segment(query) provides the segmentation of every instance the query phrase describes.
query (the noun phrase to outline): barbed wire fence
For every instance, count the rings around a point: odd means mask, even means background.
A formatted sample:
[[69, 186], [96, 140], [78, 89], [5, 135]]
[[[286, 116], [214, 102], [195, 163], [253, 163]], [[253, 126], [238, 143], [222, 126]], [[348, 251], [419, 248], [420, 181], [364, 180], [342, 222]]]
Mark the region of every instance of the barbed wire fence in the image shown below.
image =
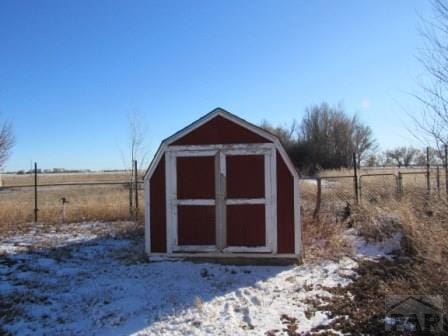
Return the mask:
[[[63, 180], [70, 179], [70, 174], [46, 174], [41, 172], [36, 161], [32, 170], [20, 176], [20, 180], [26, 183], [7, 183], [8, 178], [3, 178], [3, 183], [0, 187], [0, 216], [5, 221], [14, 222], [13, 217], [20, 221], [28, 221], [37, 222], [43, 220], [57, 221], [62, 222], [74, 220], [109, 219], [126, 219], [138, 221], [142, 217], [143, 177], [137, 170], [137, 160], [133, 161], [133, 169], [126, 171], [119, 171], [119, 179], [107, 180], [101, 179], [95, 180], [94, 176], [88, 181], [74, 181], [52, 182], [57, 175], [69, 176]], [[88, 177], [89, 173], [71, 174]], [[107, 172], [103, 176], [107, 179]], [[91, 175], [100, 175], [98, 172]]]
[[356, 154], [353, 154], [353, 170], [341, 170], [341, 174], [308, 176], [301, 176], [302, 200], [307, 204], [308, 210], [312, 215], [313, 219], [317, 219], [321, 213], [345, 213], [349, 207], [366, 202], [375, 203], [382, 199], [401, 199], [406, 193], [417, 192], [424, 193], [428, 195], [441, 197], [445, 195], [448, 199], [448, 151], [446, 145], [442, 164], [430, 165], [429, 148], [426, 152], [426, 165], [409, 165], [405, 166], [395, 165], [387, 165], [379, 167], [356, 167]]
[[[74, 221], [96, 219], [112, 220], [121, 219], [140, 220], [143, 216], [143, 176], [138, 171], [137, 161], [133, 161], [133, 169], [121, 172], [121, 176], [113, 180], [105, 180], [107, 174], [96, 180], [54, 182], [53, 174], [42, 174], [35, 162], [33, 170], [26, 174], [26, 184], [8, 184], [5, 180], [0, 188], [0, 217], [6, 221], [6, 217], [10, 216], [10, 222], [19, 221]], [[345, 214], [348, 207], [365, 202], [374, 203], [382, 199], [399, 199], [407, 193], [417, 191], [441, 197], [445, 195], [448, 199], [448, 154], [445, 146], [443, 164], [431, 165], [428, 151], [425, 166], [403, 166], [393, 165], [378, 167], [356, 167], [357, 157], [353, 155], [353, 170], [345, 169], [338, 172], [312, 176], [301, 176], [301, 200], [303, 209], [316, 220], [321, 213]]]

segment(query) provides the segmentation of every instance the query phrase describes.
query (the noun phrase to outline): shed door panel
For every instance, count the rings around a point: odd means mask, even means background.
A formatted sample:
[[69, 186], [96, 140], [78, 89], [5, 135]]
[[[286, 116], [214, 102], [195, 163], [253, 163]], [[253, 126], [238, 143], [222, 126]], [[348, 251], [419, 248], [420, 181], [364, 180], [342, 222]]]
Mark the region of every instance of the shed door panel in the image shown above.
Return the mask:
[[265, 211], [265, 204], [242, 204], [240, 205], [227, 205], [227, 246], [237, 246], [258, 247], [266, 245], [266, 234], [265, 230], [266, 226]]
[[177, 245], [179, 250], [186, 249], [193, 249], [197, 248], [198, 251], [205, 249], [209, 249], [216, 244], [216, 219], [215, 210], [216, 206], [215, 185], [215, 156], [208, 155], [200, 156], [178, 156], [175, 158], [176, 162], [176, 190], [177, 190], [175, 202], [177, 205], [176, 221], [177, 220]]
[[227, 198], [263, 198], [265, 195], [265, 189], [264, 184], [265, 178], [264, 155], [228, 155], [226, 158], [226, 166], [227, 184], [226, 188]]
[[225, 201], [226, 207], [226, 247], [227, 251], [240, 251], [242, 249], [263, 248], [267, 248], [266, 229], [266, 188], [265, 184], [267, 169], [266, 165], [265, 154], [238, 154], [225, 154], [226, 178], [226, 197]]
[[215, 245], [216, 241], [215, 230], [215, 206], [205, 206], [183, 205], [178, 205], [178, 245]]
[[215, 158], [211, 156], [199, 156], [197, 157], [177, 157], [177, 199], [215, 199]]

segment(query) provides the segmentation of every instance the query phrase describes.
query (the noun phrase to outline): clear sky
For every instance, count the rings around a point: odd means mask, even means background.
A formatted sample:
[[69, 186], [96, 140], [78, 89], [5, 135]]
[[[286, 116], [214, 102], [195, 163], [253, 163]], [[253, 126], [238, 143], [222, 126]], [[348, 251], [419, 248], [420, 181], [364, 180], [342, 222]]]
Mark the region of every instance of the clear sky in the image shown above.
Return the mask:
[[415, 143], [403, 125], [406, 115], [403, 109], [413, 110], [418, 107], [409, 94], [417, 91], [417, 81], [423, 70], [415, 58], [423, 44], [418, 33], [421, 16], [430, 15], [430, 4], [425, 0], [308, 0], [282, 1], [245, 0], [113, 1], [56, 0], [46, 1], [0, 0], [0, 117], [13, 121], [17, 142], [13, 154], [7, 165], [7, 170], [28, 169], [31, 161], [37, 160], [40, 167], [88, 168], [93, 169], [124, 168], [120, 151], [127, 149], [127, 115], [138, 112], [147, 130], [146, 138], [148, 151], [153, 154], [161, 140], [216, 107], [220, 106], [256, 124], [265, 119], [275, 124], [285, 124], [302, 117], [307, 106], [325, 101], [331, 104], [343, 103], [349, 113], [358, 113], [363, 121], [371, 126], [382, 148]]

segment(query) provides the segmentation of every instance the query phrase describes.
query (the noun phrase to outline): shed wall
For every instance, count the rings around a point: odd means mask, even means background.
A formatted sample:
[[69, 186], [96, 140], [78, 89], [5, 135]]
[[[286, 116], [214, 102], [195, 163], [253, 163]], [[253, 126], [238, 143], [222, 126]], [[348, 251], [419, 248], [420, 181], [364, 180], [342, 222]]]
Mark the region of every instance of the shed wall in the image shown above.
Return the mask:
[[162, 253], [166, 253], [166, 200], [165, 177], [165, 156], [163, 156], [155, 170], [150, 180], [150, 224], [151, 246], [151, 252]]
[[217, 116], [174, 142], [172, 145], [198, 145], [221, 144], [260, 143], [270, 143], [271, 141], [227, 119], [220, 116]]
[[294, 253], [294, 225], [294, 178], [280, 154], [277, 151], [277, 226], [278, 248], [278, 253]]
[[[271, 143], [271, 141], [221, 116], [217, 116], [174, 142], [170, 145], [197, 145], [220, 144]], [[282, 157], [277, 150], [276, 154], [277, 168], [277, 231], [278, 253], [295, 253], [294, 227], [294, 177]], [[150, 227], [151, 253], [166, 253], [167, 249], [166, 242], [166, 206], [165, 155], [163, 155], [150, 179]], [[237, 237], [230, 238], [240, 239], [250, 231], [256, 231], [252, 245], [257, 245], [261, 239], [258, 235], [264, 233], [250, 224], [245, 230], [244, 234], [240, 233]], [[232, 211], [229, 212], [230, 218], [235, 218], [235, 225], [242, 225], [237, 222], [238, 216], [232, 216]], [[197, 168], [188, 166], [188, 159], [181, 159], [182, 163], [186, 162], [188, 167], [183, 168], [196, 168], [186, 170], [193, 170]], [[177, 177], [182, 181], [183, 172]], [[214, 232], [210, 231], [208, 236], [212, 237]], [[196, 233], [191, 239], [186, 239], [190, 244]], [[183, 195], [190, 199], [193, 195]], [[239, 183], [235, 190], [240, 190]], [[179, 191], [182, 197], [182, 186]], [[246, 184], [244, 179], [240, 185]], [[234, 243], [242, 243], [238, 241]]]

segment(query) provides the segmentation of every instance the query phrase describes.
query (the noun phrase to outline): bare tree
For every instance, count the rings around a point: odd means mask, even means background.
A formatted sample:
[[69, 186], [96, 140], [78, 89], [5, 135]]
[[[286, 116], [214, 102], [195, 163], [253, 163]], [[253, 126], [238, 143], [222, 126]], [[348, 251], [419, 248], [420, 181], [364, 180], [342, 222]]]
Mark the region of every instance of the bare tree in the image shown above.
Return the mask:
[[145, 127], [140, 114], [136, 112], [128, 114], [128, 140], [127, 149], [123, 152], [122, 150], [122, 158], [124, 166], [133, 169], [133, 164], [134, 160], [137, 160], [139, 169], [145, 169], [148, 163], [148, 152], [147, 148], [146, 141], [147, 128]]
[[[441, 151], [434, 148], [430, 147], [428, 152], [429, 154], [429, 164], [432, 165], [439, 165], [443, 164], [444, 157], [444, 153]], [[422, 166], [426, 165], [428, 160], [427, 151], [425, 150], [419, 150], [413, 162], [417, 165]]]
[[361, 124], [356, 115], [352, 120], [353, 126], [353, 135], [352, 140], [355, 151], [357, 155], [357, 163], [359, 167], [362, 162], [366, 162], [369, 158], [371, 159], [375, 151], [377, 151], [378, 147], [376, 140], [374, 139], [372, 130], [369, 126]]
[[293, 146], [297, 140], [297, 124], [294, 119], [290, 126], [274, 126], [267, 121], [268, 120], [263, 120], [260, 127], [277, 136], [282, 143], [286, 148]]
[[434, 15], [432, 19], [428, 19], [424, 20], [424, 26], [421, 33], [425, 41], [425, 44], [420, 54], [419, 59], [427, 73], [429, 79], [421, 83], [421, 93], [414, 96], [422, 103], [421, 113], [417, 115], [410, 115], [412, 119], [417, 127], [418, 132], [417, 136], [424, 139], [428, 143], [433, 143], [439, 150], [444, 145], [448, 144], [448, 0], [432, 0], [433, 10]]
[[[146, 168], [148, 161], [147, 159], [148, 155], [147, 146], [145, 141], [147, 132], [140, 114], [133, 112], [128, 115], [128, 142], [126, 151], [122, 151], [121, 153], [124, 166], [128, 169], [129, 175], [129, 205], [130, 213], [138, 216], [138, 212], [136, 210], [138, 202], [138, 193], [136, 193], [138, 186], [138, 171]], [[138, 164], [137, 170], [137, 174], [134, 174], [135, 162]]]
[[415, 163], [415, 160], [419, 154], [419, 150], [415, 148], [411, 147], [399, 147], [394, 149], [389, 150], [385, 151], [386, 163], [391, 164], [396, 164], [401, 167], [402, 166], [407, 167]]
[[0, 169], [2, 169], [7, 160], [10, 156], [12, 148], [15, 142], [15, 139], [13, 134], [12, 127], [11, 123], [5, 122], [0, 126]]
[[361, 161], [365, 161], [377, 150], [377, 145], [370, 127], [362, 123], [357, 116], [349, 117], [341, 105], [331, 106], [325, 103], [314, 105], [306, 109], [305, 115], [299, 124], [294, 120], [289, 127], [275, 126], [264, 120], [260, 126], [278, 137], [296, 166], [310, 174], [313, 174], [320, 169], [328, 169], [353, 166], [352, 153], [357, 153], [358, 160], [357, 164], [360, 165]]
[[347, 115], [342, 106], [338, 106], [332, 107], [325, 103], [310, 107], [301, 123], [298, 144], [307, 149], [308, 160], [315, 170], [318, 166], [325, 169], [348, 167], [353, 166], [352, 157], [353, 152], [357, 153], [359, 166], [361, 161], [366, 159], [369, 153], [373, 152], [376, 148], [376, 141], [374, 140], [372, 131], [369, 126], [362, 124], [357, 115], [351, 118]]

